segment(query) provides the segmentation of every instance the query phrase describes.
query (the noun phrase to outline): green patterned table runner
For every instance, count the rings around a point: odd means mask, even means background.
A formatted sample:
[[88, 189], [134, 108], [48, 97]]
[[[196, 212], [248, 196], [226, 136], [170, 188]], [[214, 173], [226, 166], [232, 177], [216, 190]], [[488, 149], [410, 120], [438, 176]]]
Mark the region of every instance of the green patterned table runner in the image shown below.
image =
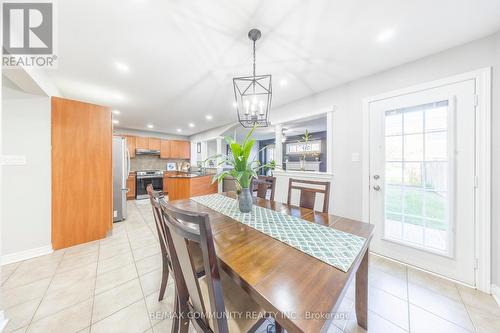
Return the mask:
[[253, 205], [252, 213], [240, 213], [237, 200], [218, 194], [211, 194], [192, 198], [190, 199], [255, 229], [265, 234], [291, 246], [320, 260], [345, 272], [347, 272], [363, 247], [366, 240], [365, 238], [318, 224], [309, 222], [302, 219], [269, 209]]

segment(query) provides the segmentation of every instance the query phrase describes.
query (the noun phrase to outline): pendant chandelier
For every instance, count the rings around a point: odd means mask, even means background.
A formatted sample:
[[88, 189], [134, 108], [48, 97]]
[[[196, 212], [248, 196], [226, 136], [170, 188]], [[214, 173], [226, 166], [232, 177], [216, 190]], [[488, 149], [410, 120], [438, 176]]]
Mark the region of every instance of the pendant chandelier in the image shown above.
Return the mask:
[[269, 126], [268, 118], [271, 105], [272, 94], [271, 75], [256, 75], [256, 42], [261, 36], [260, 30], [256, 29], [251, 29], [248, 34], [249, 39], [253, 41], [253, 76], [239, 77], [233, 78], [233, 83], [235, 99], [234, 105], [237, 110], [238, 120], [243, 127], [265, 127]]

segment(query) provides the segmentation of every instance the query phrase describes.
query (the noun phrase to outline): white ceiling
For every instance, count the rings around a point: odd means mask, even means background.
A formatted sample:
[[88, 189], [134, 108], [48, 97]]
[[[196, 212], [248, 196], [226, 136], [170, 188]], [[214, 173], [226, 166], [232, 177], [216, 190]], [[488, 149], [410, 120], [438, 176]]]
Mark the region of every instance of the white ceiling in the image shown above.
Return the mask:
[[[49, 73], [65, 97], [107, 105], [120, 110], [119, 127], [147, 130], [146, 124], [154, 124], [154, 131], [187, 135], [235, 121], [236, 117], [233, 107], [232, 77], [251, 74], [251, 45], [247, 37], [248, 30], [255, 27], [262, 30], [263, 36], [257, 44], [257, 73], [273, 75], [273, 106], [281, 105], [354, 79], [374, 73], [478, 38], [500, 30], [500, 0], [426, 0], [412, 1], [390, 0], [327, 0], [305, 1], [281, 0], [266, 1], [236, 0], [197, 0], [185, 1], [163, 0], [58, 0], [58, 69]], [[377, 41], [379, 34], [390, 29], [395, 35], [384, 42]], [[129, 72], [121, 72], [116, 67], [116, 61], [128, 65]], [[285, 79], [289, 83], [282, 88], [279, 83]], [[204, 118], [207, 114], [214, 116], [210, 122]], [[190, 122], [195, 124], [194, 128], [187, 127]]]

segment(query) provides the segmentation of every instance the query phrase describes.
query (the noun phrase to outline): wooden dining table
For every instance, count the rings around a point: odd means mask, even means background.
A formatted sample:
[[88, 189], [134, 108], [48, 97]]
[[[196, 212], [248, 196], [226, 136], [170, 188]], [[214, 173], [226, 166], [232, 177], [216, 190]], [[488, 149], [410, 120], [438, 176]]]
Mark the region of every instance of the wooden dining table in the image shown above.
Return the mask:
[[[367, 330], [368, 284], [368, 254], [369, 244], [373, 234], [373, 225], [342, 217], [254, 197], [254, 204], [263, 207], [301, 218], [301, 219], [366, 238], [365, 244], [347, 272], [342, 271], [299, 250], [190, 199], [172, 201], [168, 203], [178, 208], [196, 212], [209, 214], [215, 247], [220, 266], [267, 312], [273, 316], [280, 326], [289, 332], [326, 332], [331, 324], [352, 280], [355, 276], [355, 308], [358, 325]], [[229, 197], [236, 198], [236, 193], [222, 193]]]

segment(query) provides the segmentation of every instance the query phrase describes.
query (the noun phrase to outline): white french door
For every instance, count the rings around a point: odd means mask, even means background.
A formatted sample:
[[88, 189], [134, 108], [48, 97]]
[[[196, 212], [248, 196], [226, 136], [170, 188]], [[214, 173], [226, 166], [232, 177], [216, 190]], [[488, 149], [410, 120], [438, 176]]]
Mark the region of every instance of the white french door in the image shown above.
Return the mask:
[[471, 79], [455, 83], [396, 96], [369, 103], [370, 127], [370, 222], [376, 225], [374, 238], [371, 244], [371, 251], [471, 285], [475, 285], [475, 228], [474, 224], [475, 182], [475, 80]]

